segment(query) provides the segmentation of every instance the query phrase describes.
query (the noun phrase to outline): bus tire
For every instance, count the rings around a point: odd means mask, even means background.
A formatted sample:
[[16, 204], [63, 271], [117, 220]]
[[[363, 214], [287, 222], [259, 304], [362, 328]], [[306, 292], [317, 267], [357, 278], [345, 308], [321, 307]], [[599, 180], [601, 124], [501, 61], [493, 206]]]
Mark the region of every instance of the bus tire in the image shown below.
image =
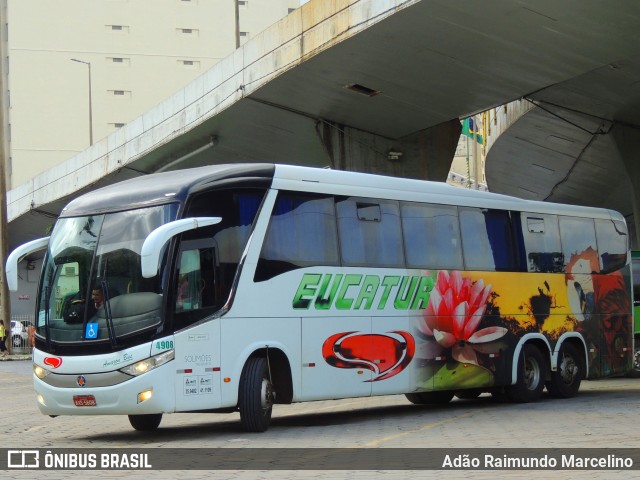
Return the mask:
[[129, 422], [134, 429], [138, 431], [151, 431], [157, 429], [161, 421], [163, 414], [142, 414], [140, 415], [128, 415]]
[[240, 383], [239, 394], [239, 405], [241, 423], [245, 431], [252, 432], [265, 432], [269, 426], [271, 418], [274, 399], [274, 389], [269, 377], [267, 359], [262, 357], [253, 357], [248, 360], [244, 367]]
[[628, 374], [631, 378], [640, 378], [640, 347], [638, 344], [640, 340], [636, 339], [636, 346], [634, 350], [633, 363], [632, 368]]
[[506, 392], [510, 401], [518, 403], [525, 403], [537, 401], [540, 397], [544, 388], [544, 384], [546, 364], [543, 356], [539, 349], [530, 344], [524, 344], [518, 359], [517, 374], [516, 383], [506, 388]]
[[405, 394], [406, 398], [412, 403], [417, 405], [434, 404], [445, 404], [450, 402], [453, 397], [454, 393], [451, 391], [434, 391], [432, 392], [425, 392], [409, 393]]
[[575, 396], [579, 390], [583, 373], [581, 358], [577, 348], [573, 345], [565, 342], [562, 345], [558, 354], [558, 362], [556, 371], [552, 371], [550, 380], [546, 384], [546, 388], [550, 395], [556, 398], [569, 398]]

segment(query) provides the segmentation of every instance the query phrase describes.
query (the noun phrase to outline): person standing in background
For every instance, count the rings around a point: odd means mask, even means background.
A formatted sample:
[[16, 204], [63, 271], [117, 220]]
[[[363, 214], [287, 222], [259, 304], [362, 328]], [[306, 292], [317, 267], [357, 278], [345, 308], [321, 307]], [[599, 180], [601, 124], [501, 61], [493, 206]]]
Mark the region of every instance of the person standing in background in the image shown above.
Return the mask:
[[6, 329], [3, 320], [0, 320], [0, 351], [2, 356], [6, 356], [8, 353], [6, 347], [5, 340], [6, 342]]

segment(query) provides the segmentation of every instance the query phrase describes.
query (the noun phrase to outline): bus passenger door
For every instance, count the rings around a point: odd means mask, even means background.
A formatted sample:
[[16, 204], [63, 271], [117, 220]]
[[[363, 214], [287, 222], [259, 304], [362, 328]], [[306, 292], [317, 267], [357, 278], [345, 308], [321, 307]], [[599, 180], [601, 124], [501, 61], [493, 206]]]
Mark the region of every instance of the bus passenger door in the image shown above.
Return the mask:
[[301, 400], [309, 400], [330, 399], [367, 396], [371, 395], [371, 384], [373, 365], [373, 359], [367, 358], [367, 344], [371, 331], [371, 317], [308, 317], [302, 319], [302, 342], [301, 346], [302, 372], [301, 382], [302, 386]]

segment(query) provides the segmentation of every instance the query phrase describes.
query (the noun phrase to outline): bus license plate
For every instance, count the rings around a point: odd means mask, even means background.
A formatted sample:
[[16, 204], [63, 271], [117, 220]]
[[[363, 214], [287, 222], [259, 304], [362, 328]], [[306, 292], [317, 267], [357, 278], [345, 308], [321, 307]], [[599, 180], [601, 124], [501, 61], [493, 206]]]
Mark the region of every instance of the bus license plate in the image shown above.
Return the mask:
[[74, 396], [73, 399], [75, 406], [79, 407], [92, 406], [97, 406], [96, 400], [94, 396], [92, 395], [84, 395], [80, 396]]

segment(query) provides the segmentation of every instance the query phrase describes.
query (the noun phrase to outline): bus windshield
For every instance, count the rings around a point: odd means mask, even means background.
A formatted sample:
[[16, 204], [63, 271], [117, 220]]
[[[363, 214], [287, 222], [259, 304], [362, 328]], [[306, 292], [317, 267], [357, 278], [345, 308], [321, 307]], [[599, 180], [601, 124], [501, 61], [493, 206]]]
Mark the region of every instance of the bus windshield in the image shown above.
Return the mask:
[[143, 278], [140, 268], [140, 250], [147, 235], [158, 226], [175, 219], [178, 207], [177, 203], [106, 214], [59, 219], [52, 233], [42, 274], [36, 331], [49, 342], [83, 342], [110, 341], [114, 347], [119, 338], [157, 326], [161, 321], [161, 282], [162, 268], [154, 278]]

